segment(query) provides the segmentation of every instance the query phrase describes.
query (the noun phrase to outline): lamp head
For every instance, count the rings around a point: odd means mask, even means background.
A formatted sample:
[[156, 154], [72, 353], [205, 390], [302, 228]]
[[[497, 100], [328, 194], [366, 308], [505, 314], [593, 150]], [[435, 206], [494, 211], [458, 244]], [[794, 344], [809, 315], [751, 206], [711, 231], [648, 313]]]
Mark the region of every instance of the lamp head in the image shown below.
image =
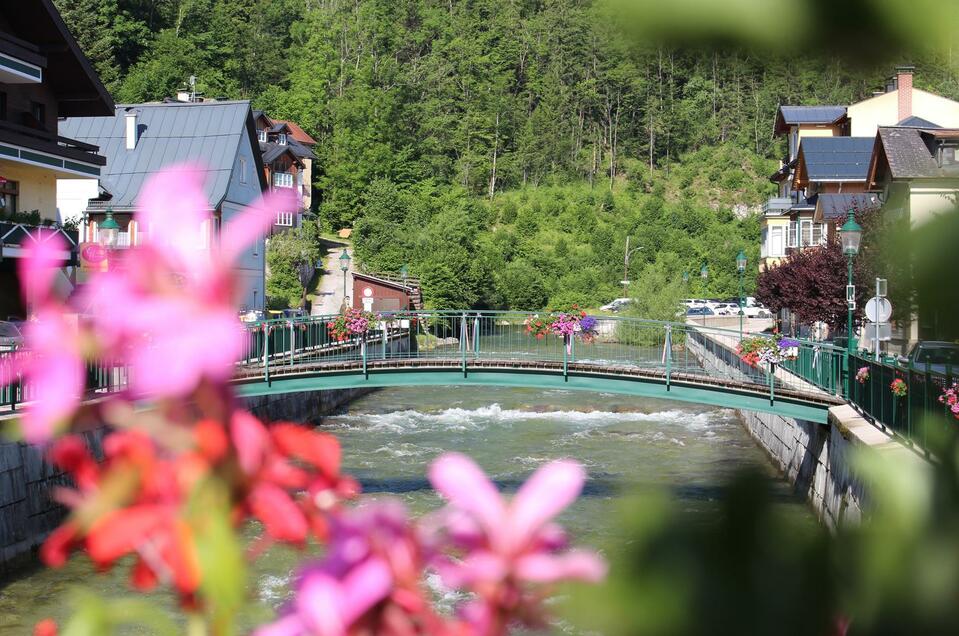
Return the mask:
[[101, 246], [112, 249], [117, 246], [119, 235], [119, 226], [113, 217], [113, 213], [112, 209], [107, 209], [104, 221], [99, 224], [98, 231], [98, 236]]
[[348, 271], [349, 269], [351, 259], [346, 249], [344, 248], [339, 258], [341, 270], [344, 272]]
[[741, 273], [745, 271], [747, 262], [747, 257], [742, 249], [737, 256], [736, 260], [737, 266], [738, 271]]
[[848, 212], [848, 217], [846, 221], [839, 230], [842, 246], [843, 253], [847, 256], [856, 256], [860, 249], [862, 234], [862, 227], [855, 221], [854, 210], [850, 209]]

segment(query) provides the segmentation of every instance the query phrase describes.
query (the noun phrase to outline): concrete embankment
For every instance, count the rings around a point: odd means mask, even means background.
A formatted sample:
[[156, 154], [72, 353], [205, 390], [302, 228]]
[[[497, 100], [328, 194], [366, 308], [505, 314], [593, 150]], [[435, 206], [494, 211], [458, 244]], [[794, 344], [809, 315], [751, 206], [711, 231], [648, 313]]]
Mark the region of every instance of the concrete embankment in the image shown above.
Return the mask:
[[[739, 411], [744, 426], [754, 440], [767, 452], [773, 463], [794, 486], [796, 492], [808, 500], [822, 521], [831, 529], [844, 522], [858, 522], [862, 517], [867, 495], [864, 486], [852, 471], [851, 458], [856, 451], [867, 448], [879, 450], [888, 455], [900, 455], [909, 461], [922, 461], [916, 453], [902, 444], [894, 437], [861, 417], [850, 405], [830, 407], [828, 423], [822, 424], [773, 414], [750, 411]], [[749, 367], [734, 354], [735, 342], [724, 342], [721, 338], [707, 335], [710, 340], [709, 347], [694, 338], [687, 339], [690, 350], [707, 368], [718, 368], [730, 377], [746, 379]], [[807, 384], [805, 390], [819, 390]], [[784, 369], [777, 374], [789, 374]], [[792, 377], [794, 383], [800, 379]]]

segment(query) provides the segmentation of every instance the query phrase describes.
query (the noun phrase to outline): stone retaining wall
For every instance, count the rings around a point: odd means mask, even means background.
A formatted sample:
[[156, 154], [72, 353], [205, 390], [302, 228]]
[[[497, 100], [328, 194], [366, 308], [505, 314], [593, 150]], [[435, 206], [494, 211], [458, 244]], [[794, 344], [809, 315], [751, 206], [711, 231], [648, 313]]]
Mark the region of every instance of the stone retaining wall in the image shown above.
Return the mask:
[[[65, 509], [51, 498], [52, 491], [58, 486], [71, 485], [69, 477], [43, 460], [41, 452], [35, 447], [21, 442], [0, 442], [0, 574], [21, 561], [29, 561], [33, 552], [43, 541], [50, 532], [58, 526], [65, 516]], [[83, 433], [87, 443], [97, 457], [102, 457], [101, 442], [104, 433], [102, 429]]]
[[[754, 440], [765, 450], [784, 477], [794, 485], [795, 492], [808, 500], [822, 521], [831, 528], [845, 521], [858, 522], [861, 517], [864, 495], [862, 483], [850, 473], [849, 458], [855, 446], [873, 445], [853, 432], [853, 427], [842, 425], [856, 414], [850, 407], [834, 407], [830, 411], [829, 424], [821, 424], [772, 414], [749, 411], [738, 411], [744, 426]], [[707, 346], [691, 337], [688, 341], [689, 350], [708, 368], [722, 368], [727, 375], [746, 379], [744, 364], [725, 344], [710, 341]], [[894, 443], [885, 435], [881, 442]]]

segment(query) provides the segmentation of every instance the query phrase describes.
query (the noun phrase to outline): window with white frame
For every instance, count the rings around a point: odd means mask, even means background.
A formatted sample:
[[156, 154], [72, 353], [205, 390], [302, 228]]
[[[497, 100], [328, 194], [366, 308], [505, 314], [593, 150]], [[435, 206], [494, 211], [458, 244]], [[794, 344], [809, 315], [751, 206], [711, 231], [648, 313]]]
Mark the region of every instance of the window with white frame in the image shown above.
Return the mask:
[[812, 245], [821, 245], [825, 243], [825, 225], [821, 223], [814, 223], [812, 230]]
[[243, 184], [247, 184], [247, 164], [246, 159], [241, 157], [238, 162], [238, 177], [239, 183]]
[[272, 176], [273, 187], [283, 187], [292, 188], [294, 184], [294, 178], [292, 173], [286, 172], [274, 172]]
[[800, 223], [800, 247], [808, 247], [812, 245], [812, 220], [802, 220]]
[[796, 221], [792, 221], [789, 223], [787, 236], [786, 247], [793, 248], [798, 247], [799, 223]]
[[293, 212], [278, 212], [276, 221], [275, 225], [279, 226], [292, 227], [293, 225]]
[[784, 228], [780, 226], [770, 228], [770, 243], [768, 255], [772, 257], [780, 257], [784, 255], [783, 234]]
[[268, 139], [267, 134], [268, 136], [267, 130], [263, 129], [262, 129], [258, 131], [258, 140], [261, 142], [266, 143]]
[[278, 136], [277, 143], [280, 145], [287, 145], [287, 135], [284, 133], [279, 133]]

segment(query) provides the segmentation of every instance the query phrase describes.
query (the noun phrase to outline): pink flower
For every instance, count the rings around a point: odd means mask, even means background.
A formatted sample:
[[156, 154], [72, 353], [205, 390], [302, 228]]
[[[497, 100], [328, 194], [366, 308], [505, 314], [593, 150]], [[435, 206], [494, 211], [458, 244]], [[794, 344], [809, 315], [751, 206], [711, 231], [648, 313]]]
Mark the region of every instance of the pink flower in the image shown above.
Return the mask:
[[463, 551], [461, 560], [438, 559], [436, 565], [445, 583], [451, 587], [468, 589], [479, 596], [477, 602], [468, 607], [465, 616], [481, 633], [500, 633], [511, 620], [521, 618], [525, 621], [538, 614], [540, 596], [529, 593], [528, 584], [557, 582], [563, 580], [599, 581], [605, 576], [606, 566], [596, 554], [583, 551], [560, 551], [567, 544], [563, 531], [551, 521], [578, 497], [586, 476], [581, 464], [566, 460], [554, 461], [538, 469], [509, 502], [505, 501], [490, 480], [474, 462], [463, 454], [447, 453], [434, 462], [429, 471], [429, 478], [435, 489], [449, 501], [446, 524], [449, 544]]
[[380, 501], [353, 510], [334, 519], [327, 556], [321, 563], [308, 567], [302, 572], [296, 585], [296, 595], [277, 621], [256, 631], [254, 636], [338, 636], [361, 633], [378, 634], [412, 634], [425, 633], [439, 635], [452, 632], [452, 625], [434, 613], [421, 585], [420, 575], [424, 565], [420, 542], [402, 504], [391, 501]]
[[25, 302], [31, 310], [32, 318], [25, 328], [25, 351], [13, 355], [7, 363], [0, 366], [0, 385], [13, 383], [20, 374], [24, 377], [30, 403], [23, 417], [23, 431], [26, 442], [43, 443], [59, 428], [63, 428], [80, 403], [85, 384], [83, 360], [77, 325], [68, 320], [62, 303], [53, 293], [54, 281], [67, 247], [56, 234], [47, 240], [32, 247], [27, 256], [18, 263], [18, 273]]
[[92, 279], [86, 301], [94, 313], [99, 343], [131, 365], [131, 388], [135, 396], [176, 396], [186, 394], [205, 379], [220, 383], [228, 379], [247, 342], [235, 313], [240, 282], [232, 266], [245, 248], [268, 228], [277, 211], [296, 206], [291, 194], [270, 193], [226, 224], [218, 238], [213, 231], [215, 220], [203, 188], [202, 173], [192, 166], [179, 166], [158, 173], [148, 180], [140, 196], [137, 220], [147, 233], [148, 243], [126, 251], [117, 267]]

